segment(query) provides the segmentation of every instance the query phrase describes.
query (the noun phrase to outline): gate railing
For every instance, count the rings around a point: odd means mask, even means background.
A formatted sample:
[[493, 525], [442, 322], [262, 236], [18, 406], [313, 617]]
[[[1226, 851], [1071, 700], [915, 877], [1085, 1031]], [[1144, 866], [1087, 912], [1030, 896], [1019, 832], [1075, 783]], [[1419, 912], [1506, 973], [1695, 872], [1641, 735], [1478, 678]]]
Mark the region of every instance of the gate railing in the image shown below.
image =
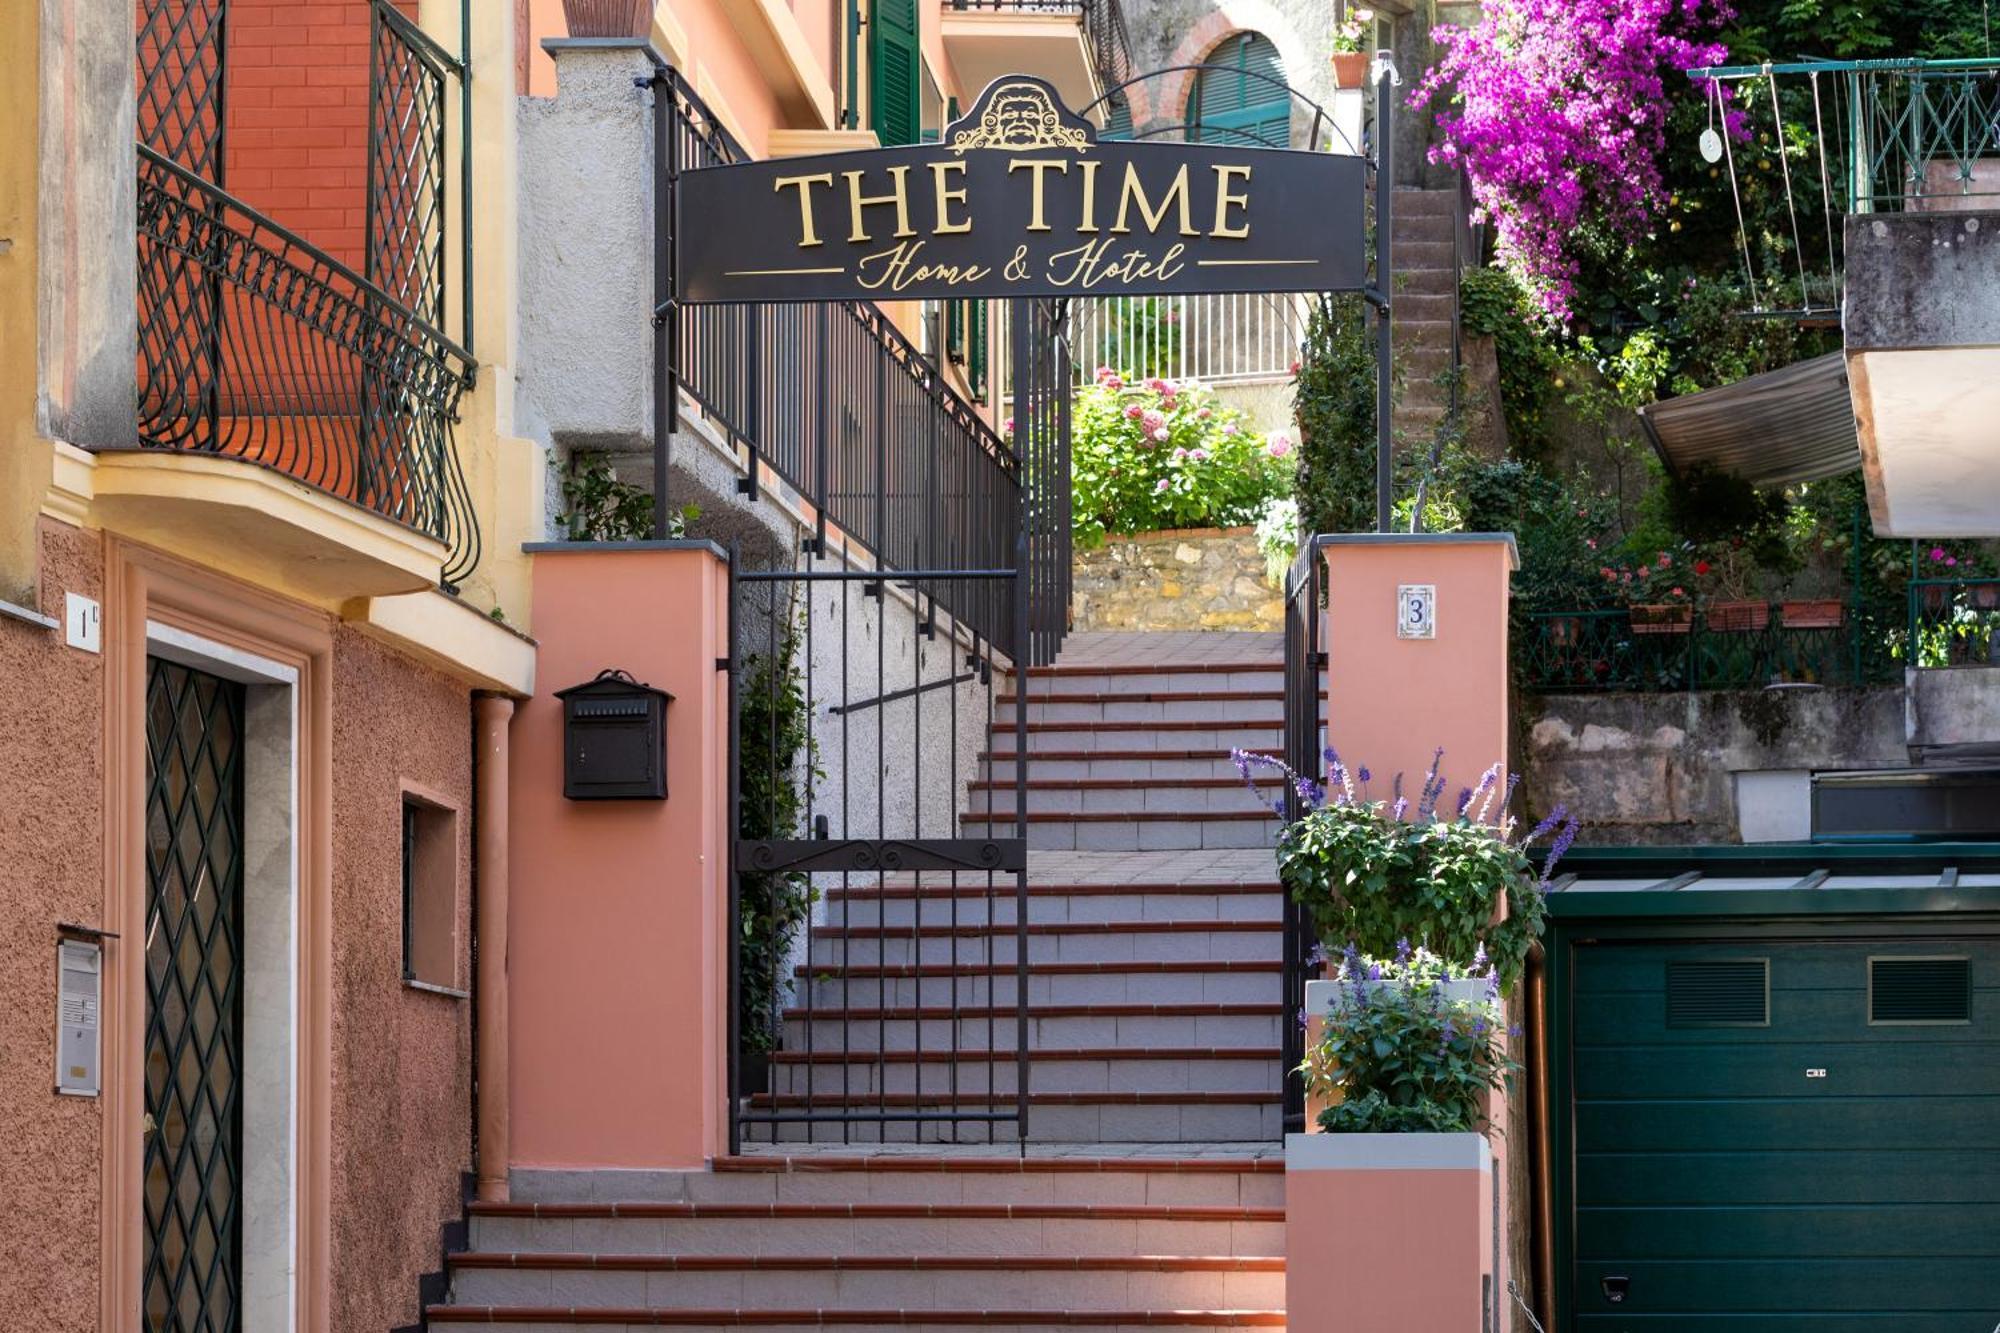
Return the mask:
[[452, 440], [457, 404], [473, 373], [471, 358], [440, 331], [355, 272], [147, 146], [138, 146], [138, 431], [140, 447], [231, 457], [270, 468], [446, 543], [450, 552], [440, 578], [448, 585], [472, 569], [480, 554], [477, 521]]
[[[1323, 771], [1325, 674], [1327, 663], [1323, 544], [1319, 537], [1307, 537], [1286, 578], [1285, 597], [1284, 761], [1294, 774], [1316, 775]], [[1305, 1059], [1305, 991], [1319, 943], [1310, 917], [1288, 892], [1284, 895], [1283, 922], [1282, 1088], [1285, 1131], [1304, 1132], [1305, 1084], [1296, 1072]], [[1304, 815], [1303, 798], [1295, 784], [1286, 783], [1284, 798], [1288, 820]]]
[[[1015, 453], [874, 303], [799, 305], [678, 305], [669, 299], [663, 312], [672, 379], [747, 460], [746, 492], [755, 496], [761, 464], [796, 490], [818, 526], [816, 554], [828, 554], [827, 528], [835, 528], [886, 571], [1011, 568], [1020, 525], [1022, 470]], [[675, 69], [664, 66], [656, 81], [666, 184], [661, 206], [670, 209], [673, 185], [682, 171], [748, 160], [748, 156]], [[1015, 654], [1012, 585], [990, 580], [952, 583], [939, 589], [936, 602], [972, 633]]]
[[1290, 379], [1302, 346], [1312, 298], [1299, 294], [1230, 294], [1103, 297], [1072, 302], [1071, 344], [1075, 351], [1074, 383], [1085, 384], [1101, 364], [1132, 376], [1201, 381], [1210, 384], [1285, 382]]

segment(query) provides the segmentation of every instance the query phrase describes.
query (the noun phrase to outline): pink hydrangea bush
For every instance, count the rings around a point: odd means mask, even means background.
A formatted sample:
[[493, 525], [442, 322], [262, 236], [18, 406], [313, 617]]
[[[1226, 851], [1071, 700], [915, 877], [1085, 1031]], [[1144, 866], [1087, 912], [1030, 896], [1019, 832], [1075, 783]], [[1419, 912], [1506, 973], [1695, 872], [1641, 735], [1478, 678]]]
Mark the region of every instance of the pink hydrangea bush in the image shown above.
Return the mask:
[[1099, 544], [1106, 534], [1253, 523], [1267, 500], [1290, 492], [1294, 463], [1292, 443], [1282, 434], [1266, 439], [1198, 382], [1150, 378], [1131, 380], [1104, 366], [1073, 399], [1072, 462], [1075, 540], [1084, 547]]

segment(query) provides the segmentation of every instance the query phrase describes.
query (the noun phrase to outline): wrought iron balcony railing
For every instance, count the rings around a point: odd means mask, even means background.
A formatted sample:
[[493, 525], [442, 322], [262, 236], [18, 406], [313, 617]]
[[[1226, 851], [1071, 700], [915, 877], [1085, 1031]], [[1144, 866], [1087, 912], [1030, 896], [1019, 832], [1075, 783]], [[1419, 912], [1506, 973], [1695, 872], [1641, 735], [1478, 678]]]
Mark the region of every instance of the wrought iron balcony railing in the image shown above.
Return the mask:
[[138, 147], [138, 429], [140, 447], [224, 456], [264, 466], [444, 542], [449, 550], [440, 581], [449, 588], [479, 559], [479, 531], [452, 438], [459, 398], [472, 379], [473, 361], [457, 344], [379, 287], [212, 184], [143, 144]]
[[[812, 305], [681, 305], [669, 313], [669, 362], [678, 387], [748, 460], [751, 488], [761, 463], [798, 491], [824, 528], [835, 527], [885, 569], [908, 571], [1013, 568], [1021, 522], [1022, 466], [1010, 448], [878, 307], [866, 302]], [[680, 171], [747, 160], [748, 156], [675, 70], [659, 71], [668, 187]], [[917, 589], [974, 632], [1012, 653], [1015, 628], [1012, 580], [962, 581]]]
[[1536, 692], [1667, 691], [1758, 689], [1773, 685], [1857, 685], [1893, 679], [1893, 663], [1870, 645], [1871, 628], [1863, 624], [1850, 604], [1836, 600], [1767, 605], [1738, 603], [1700, 613], [1684, 607], [1656, 619], [1638, 619], [1628, 610], [1585, 610], [1529, 613], [1514, 655], [1523, 686]]

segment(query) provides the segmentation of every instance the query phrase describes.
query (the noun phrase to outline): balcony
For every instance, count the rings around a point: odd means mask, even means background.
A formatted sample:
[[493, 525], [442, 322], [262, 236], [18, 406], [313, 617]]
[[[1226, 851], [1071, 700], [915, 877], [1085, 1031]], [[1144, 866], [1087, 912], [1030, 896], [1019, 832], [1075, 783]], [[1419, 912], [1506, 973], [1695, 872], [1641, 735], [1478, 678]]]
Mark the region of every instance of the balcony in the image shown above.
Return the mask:
[[[354, 0], [345, 17], [354, 41], [329, 43], [326, 87], [349, 83], [367, 100], [366, 129], [354, 130], [300, 102], [314, 141], [333, 140], [336, 162], [273, 151], [279, 132], [258, 126], [255, 112], [223, 109], [224, 74], [240, 36], [167, 0], [141, 0], [138, 25], [139, 133], [137, 180], [137, 438], [129, 448], [99, 447], [89, 481], [93, 505], [127, 532], [218, 561], [256, 560], [305, 592], [334, 601], [453, 586], [478, 562], [479, 530], [452, 436], [461, 397], [474, 378], [473, 357], [444, 332], [448, 277], [469, 274], [469, 254], [447, 248], [446, 90], [465, 70], [386, 0]], [[296, 206], [297, 225], [281, 225], [252, 201]], [[469, 287], [453, 312], [469, 327]], [[457, 206], [463, 207], [466, 164], [461, 153]], [[223, 189], [225, 170], [243, 194]]]
[[1133, 78], [1134, 70], [1124, 16], [1117, 0], [943, 0], [941, 29], [945, 48], [968, 91], [974, 94], [999, 76], [1026, 71], [1044, 78], [1057, 88], [1067, 106], [1086, 107], [1107, 90]]

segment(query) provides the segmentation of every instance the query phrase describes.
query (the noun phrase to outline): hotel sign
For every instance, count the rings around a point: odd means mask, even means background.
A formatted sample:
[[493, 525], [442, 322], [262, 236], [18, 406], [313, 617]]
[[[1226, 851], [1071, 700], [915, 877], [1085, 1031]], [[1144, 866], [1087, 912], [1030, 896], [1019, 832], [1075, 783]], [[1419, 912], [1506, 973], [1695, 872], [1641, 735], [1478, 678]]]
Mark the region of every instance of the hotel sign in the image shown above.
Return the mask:
[[1024, 76], [1008, 76], [990, 85], [969, 113], [928, 144], [694, 169], [681, 174], [676, 194], [675, 293], [683, 303], [992, 298], [1353, 290], [1364, 286], [1364, 159], [1320, 153], [1196, 144], [1098, 140], [1091, 124], [1062, 107], [1049, 84]]

